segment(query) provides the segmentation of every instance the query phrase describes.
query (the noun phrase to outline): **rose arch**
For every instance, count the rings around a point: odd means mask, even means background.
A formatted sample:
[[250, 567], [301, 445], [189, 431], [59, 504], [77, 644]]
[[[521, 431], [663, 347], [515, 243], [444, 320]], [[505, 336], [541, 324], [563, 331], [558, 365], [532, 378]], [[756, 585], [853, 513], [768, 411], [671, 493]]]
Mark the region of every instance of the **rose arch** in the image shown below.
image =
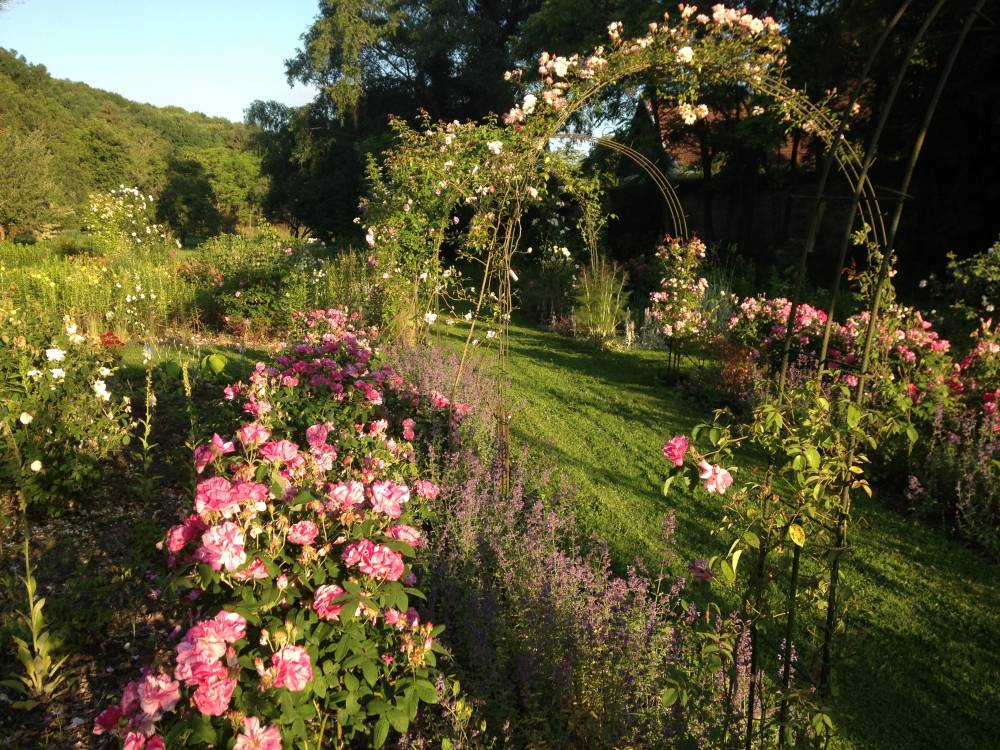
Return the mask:
[[[847, 122], [826, 103], [816, 103], [786, 82], [785, 53], [788, 42], [776, 21], [717, 4], [705, 12], [683, 4], [678, 11], [648, 25], [645, 34], [627, 39], [619, 22], [608, 25], [609, 43], [586, 55], [559, 56], [542, 52], [534, 79], [515, 69], [504, 77], [523, 87], [523, 99], [498, 122], [428, 124], [419, 132], [397, 122], [400, 143], [381, 166], [371, 165], [372, 196], [363, 206], [368, 241], [381, 272], [389, 305], [416, 327], [433, 323], [456, 297], [471, 303], [469, 344], [478, 336], [477, 322], [502, 332], [509, 319], [517, 277], [511, 267], [521, 238], [521, 221], [527, 211], [544, 204], [550, 177], [561, 168], [550, 144], [560, 139], [588, 140], [613, 149], [636, 162], [663, 195], [677, 238], [690, 236], [682, 207], [668, 179], [650, 159], [611, 139], [566, 131], [575, 117], [617, 85], [654, 82], [658, 97], [673, 104], [688, 124], [709, 115], [702, 97], [707, 88], [718, 86], [741, 89], [781, 116], [789, 128], [800, 128], [820, 140], [831, 153], [840, 172], [859, 197], [860, 218], [874, 244], [884, 247], [886, 232], [874, 187], [868, 179], [861, 151], [846, 137]], [[482, 277], [471, 287], [460, 282], [456, 270], [443, 267], [440, 251], [445, 243], [459, 248], [459, 257], [480, 267]], [[506, 339], [499, 335], [501, 354]]]

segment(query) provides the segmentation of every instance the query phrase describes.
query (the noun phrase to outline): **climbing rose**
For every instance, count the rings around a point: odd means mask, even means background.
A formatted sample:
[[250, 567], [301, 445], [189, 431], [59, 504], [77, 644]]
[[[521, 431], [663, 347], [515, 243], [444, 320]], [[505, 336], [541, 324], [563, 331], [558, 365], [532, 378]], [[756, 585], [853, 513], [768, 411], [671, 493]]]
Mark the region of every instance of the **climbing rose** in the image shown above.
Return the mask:
[[239, 505], [232, 495], [232, 486], [229, 481], [222, 477], [214, 477], [198, 483], [196, 490], [195, 503], [195, 508], [198, 513], [203, 515], [212, 512], [219, 512], [227, 519], [239, 510]]
[[317, 424], [306, 429], [306, 438], [307, 442], [312, 448], [326, 443], [328, 432], [328, 427], [324, 424]]
[[281, 650], [272, 655], [272, 664], [275, 669], [275, 677], [274, 686], [279, 687], [285, 687], [291, 691], [302, 691], [313, 676], [311, 662], [307, 653], [303, 648], [295, 646], [284, 646]]
[[409, 418], [403, 420], [402, 424], [403, 430], [403, 436], [404, 440], [411, 441], [415, 439], [414, 428], [416, 424], [414, 420]]
[[700, 478], [705, 481], [704, 485], [706, 492], [711, 493], [724, 494], [733, 481], [729, 472], [725, 468], [709, 464], [706, 460], [701, 460], [698, 465], [700, 470]]
[[663, 447], [663, 453], [667, 459], [671, 461], [675, 467], [679, 467], [683, 465], [685, 455], [688, 448], [689, 442], [686, 436], [678, 435], [665, 443]]
[[227, 643], [233, 643], [245, 637], [247, 622], [245, 618], [238, 614], [222, 610], [215, 617], [212, 622], [214, 626], [214, 632]]
[[243, 729], [237, 736], [233, 750], [282, 750], [280, 729], [276, 726], [263, 727], [257, 717], [244, 717], [243, 722]]

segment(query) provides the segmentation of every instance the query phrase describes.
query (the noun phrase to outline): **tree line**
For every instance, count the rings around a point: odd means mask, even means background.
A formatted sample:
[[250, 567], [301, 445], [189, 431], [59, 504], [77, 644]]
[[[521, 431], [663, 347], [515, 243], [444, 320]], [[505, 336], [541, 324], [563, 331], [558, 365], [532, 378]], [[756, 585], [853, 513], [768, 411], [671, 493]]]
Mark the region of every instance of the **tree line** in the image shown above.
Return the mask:
[[[607, 23], [622, 20], [628, 33], [638, 33], [665, 13], [678, 14], [677, 5], [635, 0], [319, 0], [317, 15], [285, 66], [289, 80], [313, 84], [321, 93], [303, 108], [289, 108], [274, 102], [255, 102], [245, 114], [270, 182], [264, 201], [265, 212], [296, 229], [326, 236], [354, 237], [358, 198], [364, 193], [364, 164], [391, 144], [389, 117], [467, 120], [502, 114], [514, 103], [517, 89], [504, 80], [504, 72], [521, 66], [530, 79], [540, 51], [569, 55], [607, 42]], [[781, 120], [758, 114], [748, 91], [738, 87], [703, 92], [714, 115], [688, 126], [670, 108], [657, 105], [671, 94], [652, 79], [620, 87], [573, 126], [585, 132], [598, 128], [633, 146], [678, 180], [696, 230], [706, 238], [766, 262], [781, 262], [780, 248], [802, 238], [818, 146], [804, 131], [787, 132]], [[992, 175], [1000, 161], [997, 100], [1000, 47], [995, 25], [984, 24], [963, 49], [931, 129], [911, 195], [918, 209], [908, 211], [899, 246], [913, 258], [942, 257], [950, 249], [966, 255], [991, 243], [997, 229], [986, 220], [1000, 193]], [[903, 0], [750, 0], [747, 11], [774, 16], [791, 39], [788, 64], [792, 82], [815, 98], [846, 101], [871, 47]], [[915, 55], [872, 174], [889, 204], [930, 95], [970, 1], [951, 2]], [[653, 242], [663, 225], [654, 190], [632, 166], [597, 148], [589, 158], [612, 178], [607, 207], [619, 215], [618, 230], [610, 233], [616, 254], [626, 255]], [[931, 9], [933, 0], [913, 0], [872, 69], [851, 131], [862, 143], [897, 71], [908, 42]]]
[[258, 215], [266, 184], [248, 126], [174, 107], [158, 108], [80, 83], [54, 79], [43, 65], [32, 64], [14, 51], [0, 48], [0, 189], [0, 237], [15, 235], [30, 236], [83, 225], [88, 207], [88, 196], [125, 185], [159, 197], [159, 217], [182, 240], [206, 236], [250, 222]]

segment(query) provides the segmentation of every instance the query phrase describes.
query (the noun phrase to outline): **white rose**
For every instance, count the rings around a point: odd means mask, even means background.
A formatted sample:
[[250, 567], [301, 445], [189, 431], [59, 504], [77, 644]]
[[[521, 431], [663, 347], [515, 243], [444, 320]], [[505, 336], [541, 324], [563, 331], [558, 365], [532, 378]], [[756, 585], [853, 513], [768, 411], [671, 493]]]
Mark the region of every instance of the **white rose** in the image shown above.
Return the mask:
[[40, 472], [42, 468], [42, 464], [41, 461], [36, 459], [30, 465], [31, 471], [36, 472]]
[[26, 425], [30, 424], [33, 420], [33, 416], [26, 412], [22, 412], [19, 417], [19, 420], [22, 425]]
[[45, 353], [48, 361], [61, 361], [65, 359], [65, 352], [58, 348], [53, 347], [46, 350]]
[[693, 50], [690, 46], [686, 46], [678, 50], [676, 57], [677, 61], [685, 64], [693, 62]]

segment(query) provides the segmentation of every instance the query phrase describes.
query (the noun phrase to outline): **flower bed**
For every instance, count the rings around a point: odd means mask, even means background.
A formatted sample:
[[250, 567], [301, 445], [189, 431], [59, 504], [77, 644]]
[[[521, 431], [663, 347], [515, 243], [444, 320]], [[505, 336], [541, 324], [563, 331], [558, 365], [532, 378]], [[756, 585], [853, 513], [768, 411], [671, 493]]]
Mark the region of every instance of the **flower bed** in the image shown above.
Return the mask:
[[343, 743], [365, 734], [376, 747], [384, 743], [391, 729], [406, 731], [422, 703], [437, 703], [441, 676], [437, 666], [439, 627], [423, 621], [413, 603], [425, 597], [416, 586], [424, 537], [419, 527], [423, 506], [437, 497], [438, 487], [419, 475], [420, 436], [460, 420], [465, 408], [436, 393], [427, 396], [408, 386], [390, 367], [377, 367], [371, 341], [375, 332], [338, 309], [298, 316], [306, 331], [303, 339], [280, 354], [270, 366], [259, 362], [248, 381], [225, 388], [225, 397], [246, 420], [234, 420], [233, 436], [215, 435], [193, 453], [199, 477], [190, 514], [167, 532], [164, 542], [172, 590], [192, 604], [192, 623], [168, 656], [126, 687], [121, 701], [99, 715], [93, 732], [115, 734], [129, 750], [168, 746], [316, 747], [325, 740]]

